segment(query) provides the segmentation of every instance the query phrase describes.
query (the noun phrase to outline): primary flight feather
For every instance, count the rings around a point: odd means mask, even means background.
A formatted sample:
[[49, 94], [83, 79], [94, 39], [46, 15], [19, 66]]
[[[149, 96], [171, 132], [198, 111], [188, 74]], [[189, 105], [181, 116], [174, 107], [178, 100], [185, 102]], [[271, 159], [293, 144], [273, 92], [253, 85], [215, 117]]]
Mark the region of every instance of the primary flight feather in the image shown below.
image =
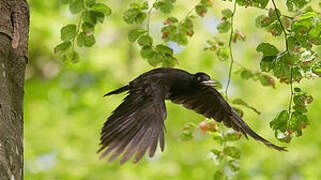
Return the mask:
[[132, 81], [125, 86], [104, 95], [107, 96], [127, 92], [128, 95], [107, 120], [102, 128], [100, 141], [101, 147], [97, 152], [102, 152], [101, 159], [110, 154], [111, 154], [108, 161], [112, 161], [122, 154], [121, 164], [125, 163], [134, 155], [134, 163], [138, 162], [148, 150], [149, 157], [153, 157], [159, 143], [162, 152], [165, 145], [164, 134], [165, 128], [164, 121], [167, 116], [165, 104], [166, 99], [178, 104], [182, 104], [186, 108], [191, 109], [207, 118], [212, 118], [216, 121], [223, 122], [225, 126], [231, 127], [236, 131], [240, 132], [247, 138], [248, 135], [257, 140], [274, 149], [285, 152], [285, 148], [277, 146], [266, 140], [254, 132], [240, 117], [212, 85], [216, 81], [211, 81], [209, 76], [204, 73], [191, 74], [183, 70], [170, 68], [157, 68], [143, 74]]

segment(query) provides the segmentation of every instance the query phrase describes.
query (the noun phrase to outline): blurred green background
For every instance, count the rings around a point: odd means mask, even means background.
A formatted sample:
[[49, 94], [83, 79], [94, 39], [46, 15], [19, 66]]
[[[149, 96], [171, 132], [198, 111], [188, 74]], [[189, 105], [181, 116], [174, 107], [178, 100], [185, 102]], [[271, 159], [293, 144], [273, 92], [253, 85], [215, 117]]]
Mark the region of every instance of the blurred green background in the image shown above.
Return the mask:
[[[60, 28], [68, 23], [77, 23], [77, 17], [70, 14], [68, 8], [58, 1], [29, 0], [31, 13], [29, 53], [29, 62], [26, 74], [25, 97], [25, 179], [66, 180], [86, 179], [91, 180], [123, 180], [212, 179], [217, 166], [213, 161], [206, 157], [212, 148], [220, 148], [211, 138], [200, 131], [196, 131], [193, 141], [183, 142], [180, 138], [182, 127], [188, 122], [201, 122], [204, 118], [191, 111], [167, 102], [168, 117], [165, 121], [167, 128], [165, 153], [157, 152], [154, 158], [145, 158], [137, 164], [127, 163], [121, 166], [117, 160], [111, 163], [98, 159], [96, 152], [98, 148], [100, 130], [105, 120], [126, 95], [118, 95], [102, 99], [102, 95], [108, 91], [118, 88], [142, 73], [153, 68], [140, 57], [137, 46], [128, 42], [127, 34], [131, 27], [123, 22], [121, 15], [128, 6], [129, 0], [115, 0], [103, 1], [113, 9], [113, 15], [96, 29], [96, 45], [89, 49], [79, 49], [81, 57], [80, 64], [63, 63], [59, 56], [53, 54], [53, 49], [60, 41]], [[309, 108], [310, 126], [304, 129], [303, 136], [295, 139], [288, 145], [277, 142], [269, 123], [281, 109], [286, 109], [289, 101], [289, 87], [277, 82], [277, 88], [263, 87], [260, 83], [241, 79], [239, 75], [233, 74], [230, 92], [231, 99], [240, 97], [263, 113], [259, 115], [246, 109], [244, 119], [254, 130], [274, 143], [288, 147], [289, 152], [281, 153], [270, 149], [252, 139], [248, 141], [244, 138], [234, 144], [242, 149], [241, 170], [233, 179], [276, 180], [284, 180], [321, 179], [321, 140], [320, 135], [321, 83], [319, 79], [302, 81], [299, 86], [313, 95], [315, 100]], [[216, 27], [222, 8], [230, 7], [231, 3], [216, 0], [206, 17], [196, 19], [195, 34], [186, 47], [170, 44], [174, 49], [179, 62], [178, 67], [191, 72], [206, 72], [226, 85], [229, 62], [219, 62], [214, 53], [203, 51], [205, 41], [217, 34]], [[259, 70], [260, 55], [254, 50], [261, 41], [273, 43], [282, 49], [284, 45], [283, 36], [275, 38], [263, 30], [255, 27], [255, 17], [267, 12], [254, 8], [238, 8], [235, 20], [235, 28], [247, 34], [247, 40], [233, 45], [235, 60], [255, 71]], [[151, 20], [151, 34], [158, 43], [162, 43], [160, 32], [162, 21], [166, 16], [155, 11]], [[175, 16], [182, 17], [199, 1], [185, 1], [178, 0], [174, 11]], [[278, 1], [281, 11], [285, 9], [285, 1]], [[228, 41], [227, 35], [220, 35], [223, 41]], [[321, 49], [314, 49], [321, 55]]]

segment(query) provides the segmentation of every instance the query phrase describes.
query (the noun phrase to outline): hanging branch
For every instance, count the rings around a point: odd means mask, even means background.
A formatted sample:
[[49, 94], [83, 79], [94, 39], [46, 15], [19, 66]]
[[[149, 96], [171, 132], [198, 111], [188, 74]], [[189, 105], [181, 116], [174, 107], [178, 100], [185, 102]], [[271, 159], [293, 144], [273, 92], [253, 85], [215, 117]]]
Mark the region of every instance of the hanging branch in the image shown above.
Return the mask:
[[[275, 3], [274, 0], [272, 0], [273, 6], [274, 6], [277, 17], [278, 20], [281, 26], [282, 30], [284, 34], [286, 50], [285, 50], [287, 54], [290, 54], [288, 43], [288, 39], [287, 37], [288, 35], [284, 26], [281, 21], [279, 12], [278, 8], [277, 8]], [[291, 65], [290, 68], [290, 93], [291, 91], [290, 98], [289, 107], [288, 111], [289, 115], [289, 120], [291, 117], [292, 106], [293, 94], [294, 94], [293, 91], [293, 65]]]
[[234, 60], [234, 59], [232, 51], [232, 42], [234, 30], [233, 23], [234, 16], [236, 11], [236, 1], [234, 1], [233, 10], [231, 18], [231, 28], [229, 42], [229, 47], [231, 63], [230, 64], [228, 80], [227, 85], [225, 91], [226, 98], [228, 101], [228, 90], [230, 83], [231, 79], [232, 71]]

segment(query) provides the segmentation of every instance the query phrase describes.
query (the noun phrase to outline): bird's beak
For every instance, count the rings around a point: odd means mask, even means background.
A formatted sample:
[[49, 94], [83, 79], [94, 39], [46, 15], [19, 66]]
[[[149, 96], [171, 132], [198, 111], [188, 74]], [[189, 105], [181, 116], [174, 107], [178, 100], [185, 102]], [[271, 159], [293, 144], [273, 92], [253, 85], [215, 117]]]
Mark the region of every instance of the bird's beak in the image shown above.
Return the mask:
[[217, 84], [218, 86], [219, 82], [211, 80], [207, 80], [209, 81], [202, 81], [201, 83], [204, 85], [209, 86], [216, 87]]

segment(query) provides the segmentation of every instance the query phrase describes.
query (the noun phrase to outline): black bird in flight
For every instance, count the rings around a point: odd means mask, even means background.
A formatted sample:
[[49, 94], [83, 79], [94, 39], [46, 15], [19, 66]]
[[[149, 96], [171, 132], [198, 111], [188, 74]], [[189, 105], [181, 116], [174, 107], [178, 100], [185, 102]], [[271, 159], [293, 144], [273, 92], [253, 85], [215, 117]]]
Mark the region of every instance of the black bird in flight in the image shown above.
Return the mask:
[[153, 157], [159, 141], [161, 151], [163, 151], [165, 145], [164, 134], [165, 128], [164, 121], [167, 116], [165, 104], [165, 100], [170, 100], [177, 104], [181, 104], [186, 108], [191, 109], [207, 118], [212, 118], [216, 121], [223, 122], [225, 126], [231, 127], [236, 131], [240, 132], [247, 138], [248, 135], [257, 140], [274, 149], [281, 151], [286, 151], [285, 148], [277, 146], [266, 140], [257, 134], [250, 128], [224, 99], [218, 91], [212, 86], [216, 82], [210, 80], [210, 76], [201, 72], [195, 74], [191, 74], [183, 70], [170, 68], [157, 68], [143, 74], [138, 77], [125, 86], [104, 95], [107, 96], [121, 93], [127, 91], [128, 95], [107, 120], [102, 128], [100, 141], [101, 147], [98, 152], [104, 151], [99, 158], [101, 159], [113, 152], [108, 161], [112, 161], [125, 151], [120, 163], [123, 164], [131, 158], [135, 153], [134, 163], [138, 162], [149, 148], [149, 156]]

